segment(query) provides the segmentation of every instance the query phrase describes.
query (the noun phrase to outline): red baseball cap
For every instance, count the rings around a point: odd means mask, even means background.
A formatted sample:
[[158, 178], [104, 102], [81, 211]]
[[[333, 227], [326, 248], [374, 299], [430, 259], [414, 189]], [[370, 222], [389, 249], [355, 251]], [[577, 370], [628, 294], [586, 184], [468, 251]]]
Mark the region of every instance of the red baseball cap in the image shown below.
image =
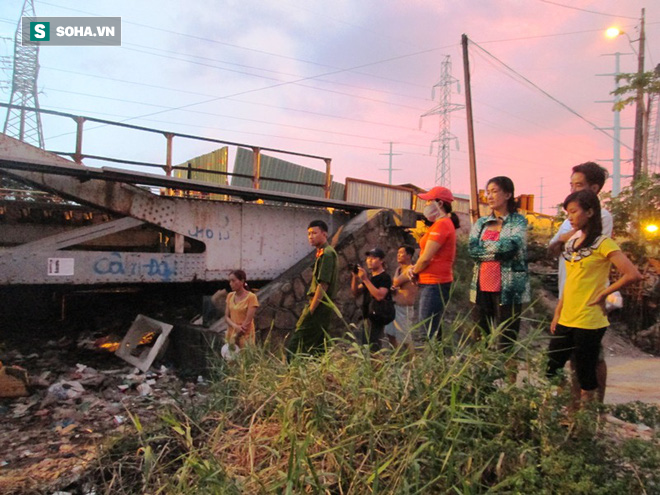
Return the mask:
[[419, 198], [425, 200], [439, 200], [450, 203], [454, 200], [453, 194], [448, 188], [441, 186], [437, 186], [426, 192], [418, 195]]

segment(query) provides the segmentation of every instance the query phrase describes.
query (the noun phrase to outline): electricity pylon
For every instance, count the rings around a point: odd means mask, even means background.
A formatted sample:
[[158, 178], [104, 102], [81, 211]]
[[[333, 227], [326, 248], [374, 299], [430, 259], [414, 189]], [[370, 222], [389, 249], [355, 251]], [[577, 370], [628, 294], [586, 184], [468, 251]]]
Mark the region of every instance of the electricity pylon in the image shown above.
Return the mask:
[[435, 100], [436, 87], [440, 92], [438, 104], [432, 109], [424, 114], [420, 118], [420, 128], [421, 126], [421, 118], [436, 114], [440, 116], [439, 123], [439, 131], [437, 137], [432, 140], [429, 153], [433, 153], [433, 145], [437, 143], [437, 155], [435, 179], [435, 184], [447, 187], [451, 187], [451, 178], [450, 155], [449, 143], [454, 139], [458, 143], [457, 139], [450, 131], [451, 128], [450, 117], [451, 112], [463, 109], [464, 105], [453, 104], [451, 101], [452, 87], [456, 82], [458, 91], [458, 80], [452, 76], [452, 70], [451, 57], [447, 55], [441, 65], [441, 76], [440, 81], [433, 86], [432, 95], [432, 99]]
[[[39, 108], [37, 86], [37, 81], [39, 68], [38, 59], [39, 45], [27, 46], [21, 45], [22, 29], [21, 19], [19, 19], [14, 41], [14, 57], [10, 100], [9, 104], [24, 107]], [[38, 112], [21, 108], [10, 108], [7, 111], [3, 132], [20, 140], [34, 145], [44, 149], [44, 144], [41, 120]], [[25, 0], [21, 17], [36, 17], [33, 0]]]

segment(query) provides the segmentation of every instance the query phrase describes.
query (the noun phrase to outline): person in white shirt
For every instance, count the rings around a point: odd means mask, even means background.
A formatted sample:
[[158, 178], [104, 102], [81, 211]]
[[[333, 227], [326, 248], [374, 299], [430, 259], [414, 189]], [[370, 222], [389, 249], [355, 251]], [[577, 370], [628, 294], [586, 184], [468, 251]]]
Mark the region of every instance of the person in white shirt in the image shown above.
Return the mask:
[[[588, 189], [597, 194], [601, 191], [608, 176], [607, 170], [594, 162], [586, 162], [573, 167], [570, 182], [571, 193], [582, 190]], [[553, 256], [557, 256], [563, 249], [566, 242], [575, 236], [579, 236], [581, 232], [572, 228], [568, 217], [562, 224], [557, 232], [550, 242], [549, 251]], [[599, 401], [603, 402], [606, 388], [607, 376], [607, 368], [602, 347], [597, 368], [598, 389], [596, 394]], [[611, 213], [601, 207], [602, 235], [612, 237], [613, 221]], [[558, 282], [559, 300], [562, 298], [566, 275], [565, 259], [559, 255], [558, 266]], [[572, 384], [573, 388], [578, 387], [579, 392], [579, 385], [574, 378]], [[571, 366], [574, 370], [573, 362], [571, 359]]]

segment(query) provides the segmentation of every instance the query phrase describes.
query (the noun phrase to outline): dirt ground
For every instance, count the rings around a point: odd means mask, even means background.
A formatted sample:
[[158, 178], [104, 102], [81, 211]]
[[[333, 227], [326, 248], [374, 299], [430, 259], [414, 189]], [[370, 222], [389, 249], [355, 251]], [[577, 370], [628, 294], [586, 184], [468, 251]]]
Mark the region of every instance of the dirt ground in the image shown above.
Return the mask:
[[655, 357], [640, 350], [612, 331], [607, 331], [603, 341], [608, 369], [608, 376], [605, 404], [615, 404], [639, 401], [660, 405], [660, 357]]

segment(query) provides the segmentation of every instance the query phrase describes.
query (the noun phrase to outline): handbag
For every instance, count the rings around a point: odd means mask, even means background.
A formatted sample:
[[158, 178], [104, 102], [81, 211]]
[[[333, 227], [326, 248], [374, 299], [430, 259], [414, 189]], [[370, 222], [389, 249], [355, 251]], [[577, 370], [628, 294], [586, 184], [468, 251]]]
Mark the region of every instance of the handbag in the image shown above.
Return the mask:
[[369, 303], [368, 310], [368, 319], [376, 325], [386, 325], [394, 321], [396, 314], [394, 303], [390, 294], [388, 291], [388, 295], [383, 299], [379, 301], [372, 297]]

